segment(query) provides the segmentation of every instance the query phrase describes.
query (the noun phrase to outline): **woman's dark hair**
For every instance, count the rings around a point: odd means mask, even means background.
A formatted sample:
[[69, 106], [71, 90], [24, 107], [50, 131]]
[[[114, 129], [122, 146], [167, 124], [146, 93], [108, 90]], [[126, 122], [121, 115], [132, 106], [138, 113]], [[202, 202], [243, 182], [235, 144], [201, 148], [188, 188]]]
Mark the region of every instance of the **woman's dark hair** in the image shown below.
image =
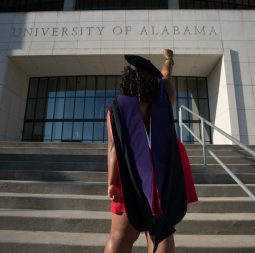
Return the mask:
[[159, 83], [158, 78], [154, 76], [148, 72], [137, 68], [136, 69], [132, 69], [129, 65], [124, 68], [124, 72], [122, 76], [122, 80], [120, 86], [120, 90], [121, 94], [129, 96], [137, 96], [138, 98], [139, 103], [149, 103], [151, 102], [153, 93], [159, 89]]

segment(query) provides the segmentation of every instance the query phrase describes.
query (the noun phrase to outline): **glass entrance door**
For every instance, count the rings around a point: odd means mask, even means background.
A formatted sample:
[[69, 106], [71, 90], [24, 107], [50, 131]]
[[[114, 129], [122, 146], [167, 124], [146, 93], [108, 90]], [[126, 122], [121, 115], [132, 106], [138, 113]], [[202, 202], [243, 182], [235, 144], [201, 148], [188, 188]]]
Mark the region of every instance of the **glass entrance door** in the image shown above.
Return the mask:
[[[30, 79], [23, 133], [23, 141], [68, 142], [88, 142], [93, 143], [97, 142], [102, 143], [107, 142], [107, 131], [105, 121], [107, 109], [112, 100], [119, 94], [119, 90], [120, 76], [68, 76], [64, 77], [52, 77], [32, 78]], [[183, 104], [197, 113], [209, 120], [209, 110], [206, 78], [194, 77], [174, 77], [174, 81], [177, 91], [177, 98], [173, 109], [176, 125], [177, 134], [179, 134], [178, 121], [178, 112], [179, 106]], [[188, 115], [184, 114], [184, 119], [187, 124], [191, 126], [198, 136], [200, 136], [199, 122]], [[189, 133], [184, 131], [184, 142], [189, 143], [195, 143], [195, 141]], [[210, 142], [210, 133], [207, 129], [207, 142]]]

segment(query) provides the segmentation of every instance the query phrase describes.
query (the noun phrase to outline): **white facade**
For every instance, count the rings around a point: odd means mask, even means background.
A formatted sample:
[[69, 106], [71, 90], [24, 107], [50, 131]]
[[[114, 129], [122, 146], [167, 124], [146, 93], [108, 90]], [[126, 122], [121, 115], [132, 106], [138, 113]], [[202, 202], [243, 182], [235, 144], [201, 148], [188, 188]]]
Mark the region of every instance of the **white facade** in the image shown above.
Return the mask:
[[[159, 68], [162, 63], [161, 48], [170, 48], [174, 50], [175, 56], [174, 76], [203, 76], [208, 78], [208, 84], [210, 115], [212, 123], [247, 144], [255, 144], [255, 11], [227, 10], [152, 10], [122, 11], [76, 11], [17, 13], [0, 14], [0, 140], [21, 140], [28, 86], [30, 77], [74, 75], [120, 74], [125, 64], [123, 54], [139, 54], [150, 58]], [[212, 138], [215, 144], [229, 143], [226, 139], [217, 133], [213, 133]]]

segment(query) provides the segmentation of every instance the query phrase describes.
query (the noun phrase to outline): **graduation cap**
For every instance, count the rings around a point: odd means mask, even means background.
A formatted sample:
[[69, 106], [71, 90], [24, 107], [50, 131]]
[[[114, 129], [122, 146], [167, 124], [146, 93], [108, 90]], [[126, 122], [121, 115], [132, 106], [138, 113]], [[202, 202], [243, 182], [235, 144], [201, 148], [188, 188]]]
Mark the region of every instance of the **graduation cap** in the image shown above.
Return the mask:
[[152, 75], [157, 77], [161, 79], [163, 76], [161, 72], [151, 63], [151, 61], [140, 56], [136, 55], [124, 55], [125, 58], [128, 63], [133, 66], [140, 69], [148, 72], [152, 74]]

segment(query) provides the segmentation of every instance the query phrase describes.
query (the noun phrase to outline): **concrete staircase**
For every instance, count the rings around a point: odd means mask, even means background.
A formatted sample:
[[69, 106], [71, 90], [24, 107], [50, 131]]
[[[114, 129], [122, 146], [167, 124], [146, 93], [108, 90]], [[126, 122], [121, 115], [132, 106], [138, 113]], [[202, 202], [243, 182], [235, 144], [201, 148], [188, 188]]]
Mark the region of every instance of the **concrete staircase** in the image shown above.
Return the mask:
[[[106, 197], [107, 187], [106, 146], [102, 144], [58, 143], [4, 142], [0, 142], [0, 253], [96, 253], [103, 252], [104, 245], [110, 228], [111, 215], [109, 211], [109, 202]], [[199, 202], [190, 205], [189, 210], [183, 221], [176, 226], [175, 240], [177, 253], [255, 253], [255, 204], [212, 159], [208, 159], [209, 166], [206, 172], [202, 166], [202, 151], [200, 146], [192, 145], [187, 145], [197, 190], [199, 197]], [[255, 159], [250, 157], [238, 148], [234, 146], [215, 145], [211, 147], [247, 185], [255, 193]], [[146, 252], [146, 241], [143, 233], [135, 244], [133, 252]]]

